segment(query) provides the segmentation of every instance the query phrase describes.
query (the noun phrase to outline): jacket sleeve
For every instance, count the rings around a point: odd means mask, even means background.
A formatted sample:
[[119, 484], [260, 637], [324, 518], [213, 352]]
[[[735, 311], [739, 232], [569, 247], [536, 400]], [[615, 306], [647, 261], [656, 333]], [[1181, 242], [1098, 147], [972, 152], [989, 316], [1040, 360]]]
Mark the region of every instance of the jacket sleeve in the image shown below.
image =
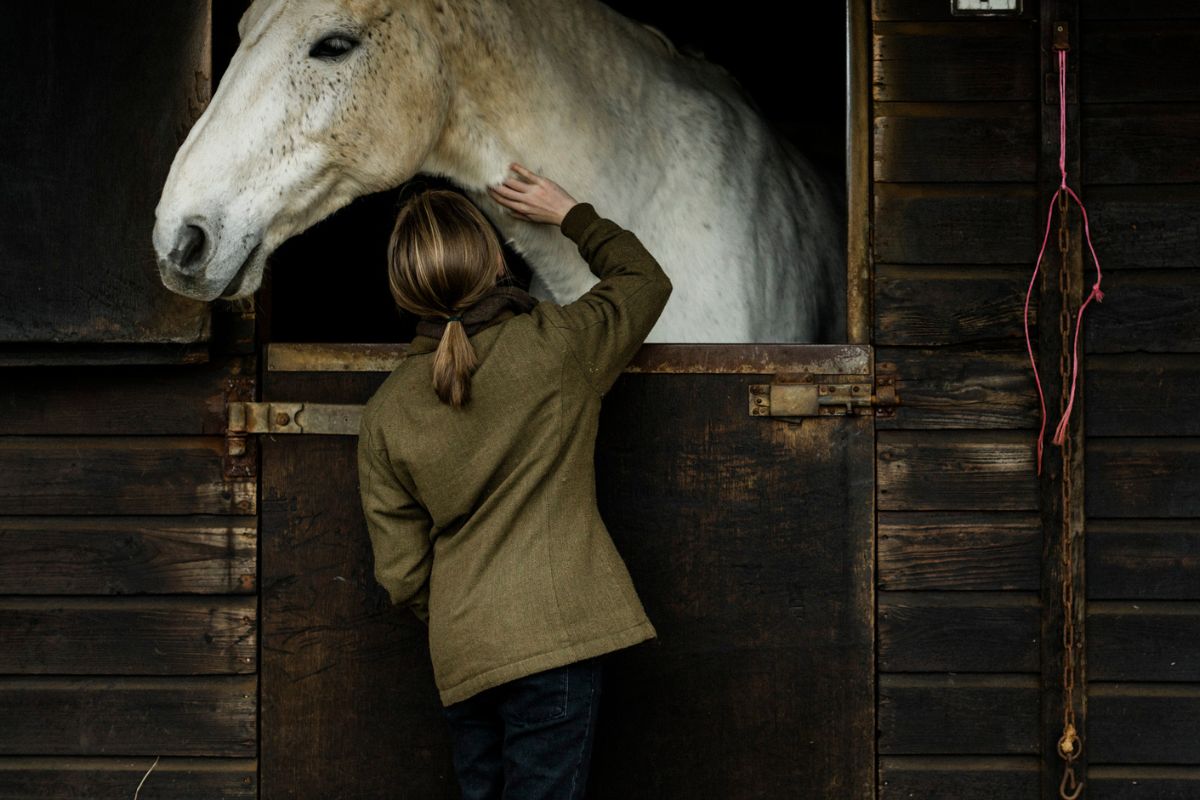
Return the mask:
[[579, 203], [567, 211], [559, 230], [577, 245], [580, 254], [600, 281], [578, 299], [561, 307], [550, 319], [562, 332], [576, 360], [596, 392], [602, 395], [606, 393], [635, 354], [661, 314], [672, 291], [672, 284], [658, 262], [646, 249], [634, 233], [599, 215], [590, 203]]
[[386, 589], [393, 604], [408, 606], [418, 618], [428, 624], [429, 578], [433, 557], [430, 533], [432, 523], [427, 512], [397, 478], [384, 448], [374, 440], [371, 430], [364, 424], [359, 436], [357, 456], [361, 502], [374, 555], [376, 580]]

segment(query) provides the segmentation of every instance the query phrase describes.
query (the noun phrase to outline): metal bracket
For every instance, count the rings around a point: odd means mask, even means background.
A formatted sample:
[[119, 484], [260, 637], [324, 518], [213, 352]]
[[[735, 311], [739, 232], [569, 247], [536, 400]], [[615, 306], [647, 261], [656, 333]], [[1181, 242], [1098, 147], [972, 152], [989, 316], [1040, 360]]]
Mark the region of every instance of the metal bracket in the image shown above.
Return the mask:
[[285, 434], [358, 435], [363, 406], [359, 405], [329, 404], [298, 402], [235, 402], [228, 405], [228, 430], [230, 435]]
[[877, 378], [874, 392], [870, 383], [812, 380], [749, 385], [749, 412], [751, 416], [796, 417], [856, 416], [861, 415], [891, 416], [900, 400], [896, 392], [896, 380], [894, 375], [882, 375]]

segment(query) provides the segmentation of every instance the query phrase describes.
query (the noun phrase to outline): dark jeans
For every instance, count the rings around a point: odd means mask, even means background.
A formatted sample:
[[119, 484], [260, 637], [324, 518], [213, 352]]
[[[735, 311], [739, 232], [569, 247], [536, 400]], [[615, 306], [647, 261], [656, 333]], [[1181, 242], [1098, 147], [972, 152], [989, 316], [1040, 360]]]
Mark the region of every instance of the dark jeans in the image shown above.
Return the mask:
[[452, 734], [454, 765], [464, 800], [575, 800], [583, 797], [589, 769], [602, 681], [602, 665], [599, 656], [526, 676], [483, 691], [463, 701], [442, 708]]

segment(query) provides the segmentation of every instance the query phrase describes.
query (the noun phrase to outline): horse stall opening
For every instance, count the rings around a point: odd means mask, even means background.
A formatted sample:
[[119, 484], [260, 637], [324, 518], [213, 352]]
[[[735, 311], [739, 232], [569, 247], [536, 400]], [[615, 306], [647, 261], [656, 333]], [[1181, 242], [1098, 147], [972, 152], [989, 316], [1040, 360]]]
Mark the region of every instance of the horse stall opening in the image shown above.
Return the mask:
[[[874, 792], [873, 534], [874, 436], [869, 397], [875, 393], [872, 348], [839, 335], [830, 343], [647, 344], [604, 401], [596, 457], [599, 507], [660, 636], [654, 643], [611, 654], [589, 789], [591, 797], [872, 797]], [[355, 412], [404, 355], [414, 320], [396, 312], [387, 287], [385, 252], [400, 190], [365, 197], [282, 246], [275, 254], [259, 302], [264, 359], [261, 405], [268, 434], [257, 439], [261, 454], [262, 678], [260, 776], [263, 796], [457, 797], [448, 739], [432, 678], [424, 625], [404, 609], [393, 608], [377, 583], [356, 489], [353, 435]], [[664, 32], [680, 50], [699, 52], [730, 69], [778, 131], [811, 158], [826, 180], [840, 188], [847, 180], [847, 7], [813, 7], [806, 31], [766, 27], [753, 15], [732, 15], [674, 3], [613, 3], [613, 7]], [[828, 405], [819, 418], [787, 406], [792, 390]], [[505, 252], [516, 275], [528, 281], [531, 270], [511, 248]], [[816, 74], [798, 103], [792, 75]], [[427, 174], [416, 179], [430, 185], [453, 185]], [[865, 82], [853, 108], [865, 113]], [[856, 322], [865, 340], [866, 321], [859, 308]], [[865, 136], [855, 151], [865, 164]]]

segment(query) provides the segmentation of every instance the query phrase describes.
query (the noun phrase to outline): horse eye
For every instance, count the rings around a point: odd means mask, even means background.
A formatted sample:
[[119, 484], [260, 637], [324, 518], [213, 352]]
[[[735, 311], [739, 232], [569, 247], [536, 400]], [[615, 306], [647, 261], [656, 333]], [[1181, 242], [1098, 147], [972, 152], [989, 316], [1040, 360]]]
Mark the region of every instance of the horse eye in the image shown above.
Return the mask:
[[310, 50], [309, 57], [330, 61], [337, 61], [359, 45], [359, 41], [341, 34], [327, 37], [314, 44]]

